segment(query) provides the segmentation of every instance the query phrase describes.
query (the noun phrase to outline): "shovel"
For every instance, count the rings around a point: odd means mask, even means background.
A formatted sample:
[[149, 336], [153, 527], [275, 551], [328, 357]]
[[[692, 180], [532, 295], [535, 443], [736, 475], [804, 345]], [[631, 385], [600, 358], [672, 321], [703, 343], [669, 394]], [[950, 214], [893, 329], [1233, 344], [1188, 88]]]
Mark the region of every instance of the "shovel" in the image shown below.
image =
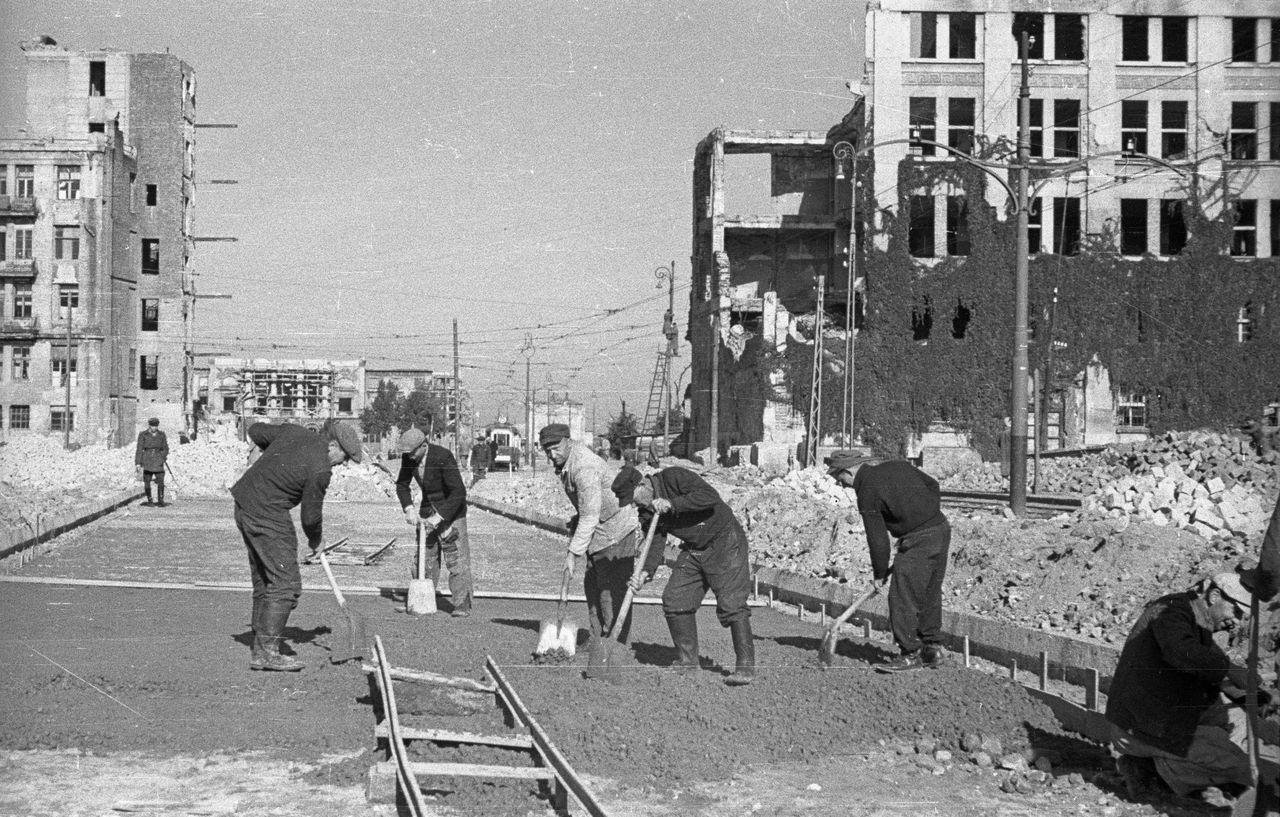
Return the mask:
[[434, 581], [425, 576], [426, 552], [426, 540], [427, 534], [426, 527], [420, 522], [417, 527], [417, 578], [410, 580], [406, 597], [406, 612], [416, 615], [433, 614], [437, 612]]
[[567, 568], [563, 573], [556, 619], [541, 622], [539, 641], [535, 651], [535, 656], [546, 656], [558, 650], [564, 658], [572, 657], [575, 653], [579, 627], [576, 622], [566, 619], [568, 587], [572, 574]]
[[171, 504], [173, 501], [178, 499], [177, 482], [176, 476], [166, 460], [165, 467], [169, 474], [170, 478], [170, 488], [168, 492], [169, 496], [169, 501], [165, 504]]
[[874, 583], [867, 591], [846, 608], [844, 612], [828, 627], [821, 640], [819, 648], [819, 663], [825, 669], [833, 664], [839, 637], [839, 628], [864, 604], [880, 591], [880, 586]]
[[338, 664], [356, 658], [364, 657], [366, 653], [365, 621], [363, 617], [349, 608], [336, 581], [327, 557], [323, 551], [318, 554], [321, 564], [340, 608], [344, 616], [344, 623], [338, 625], [334, 631], [335, 636], [330, 655], [331, 663]]
[[1247, 730], [1246, 735], [1249, 766], [1253, 784], [1251, 788], [1240, 795], [1235, 802], [1231, 813], [1232, 817], [1251, 817], [1265, 813], [1262, 793], [1258, 790], [1261, 783], [1258, 766], [1258, 683], [1259, 625], [1260, 603], [1256, 593], [1251, 593], [1249, 647], [1247, 662], [1247, 685], [1245, 701]]
[[[614, 620], [609, 633], [598, 639], [592, 646], [585, 674], [587, 678], [602, 678], [613, 683], [618, 683], [623, 679], [619, 670], [620, 657], [616, 651], [621, 648], [621, 633], [633, 602], [635, 592], [629, 585], [622, 604]], [[659, 514], [655, 512], [651, 520], [644, 543], [635, 560], [632, 580], [637, 579], [641, 574], [656, 531]]]

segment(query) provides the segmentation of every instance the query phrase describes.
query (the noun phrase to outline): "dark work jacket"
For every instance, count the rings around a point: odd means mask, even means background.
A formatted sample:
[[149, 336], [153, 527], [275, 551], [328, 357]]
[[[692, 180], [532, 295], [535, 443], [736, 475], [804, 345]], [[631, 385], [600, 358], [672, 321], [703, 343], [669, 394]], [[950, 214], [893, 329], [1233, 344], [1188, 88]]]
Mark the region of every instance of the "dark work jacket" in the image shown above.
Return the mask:
[[[648, 476], [656, 497], [664, 498], [672, 503], [672, 511], [660, 516], [654, 538], [645, 562], [644, 570], [651, 576], [661, 564], [668, 534], [675, 536], [683, 542], [683, 547], [696, 550], [706, 549], [722, 538], [745, 537], [743, 529], [730, 508], [721, 498], [714, 488], [695, 473], [682, 467], [672, 466]], [[653, 513], [649, 508], [638, 508], [643, 531], [647, 532]]]
[[1120, 656], [1110, 689], [1106, 711], [1108, 721], [1137, 735], [1151, 745], [1179, 756], [1186, 756], [1202, 713], [1217, 700], [1221, 683], [1232, 665], [1230, 659], [1213, 641], [1208, 620], [1198, 617], [1192, 591], [1163, 596], [1149, 603], [1131, 631]]
[[143, 430], [138, 436], [135, 453], [135, 464], [148, 472], [164, 472], [169, 450], [166, 434], [162, 431]]
[[396, 493], [402, 509], [412, 505], [412, 480], [417, 480], [422, 494], [420, 513], [425, 519], [433, 510], [443, 518], [442, 527], [466, 516], [466, 491], [456, 460], [450, 451], [444, 447], [429, 443], [420, 463], [416, 462], [407, 454], [401, 456], [401, 465], [396, 484]]
[[301, 505], [300, 516], [301, 526], [309, 542], [319, 542], [322, 534], [322, 510], [324, 498], [331, 476], [327, 439], [295, 424], [274, 424], [259, 422], [248, 428], [248, 437], [263, 450], [262, 455], [231, 488], [231, 492], [242, 511], [259, 518], [283, 515], [286, 521], [291, 508]]
[[470, 467], [474, 470], [481, 468], [487, 468], [491, 463], [491, 452], [488, 444], [483, 442], [477, 442], [471, 449]]
[[863, 520], [869, 547], [874, 578], [882, 581], [888, 574], [891, 548], [890, 535], [900, 538], [916, 530], [943, 524], [947, 519], [941, 511], [939, 484], [929, 475], [902, 459], [861, 466], [855, 474], [853, 485], [860, 514]]

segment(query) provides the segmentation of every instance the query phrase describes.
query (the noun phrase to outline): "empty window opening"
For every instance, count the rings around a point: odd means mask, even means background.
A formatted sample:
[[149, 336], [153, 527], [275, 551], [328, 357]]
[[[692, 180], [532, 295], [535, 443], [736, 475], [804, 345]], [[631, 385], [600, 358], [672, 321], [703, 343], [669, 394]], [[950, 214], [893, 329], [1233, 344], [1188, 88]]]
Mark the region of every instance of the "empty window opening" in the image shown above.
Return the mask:
[[1079, 124], [1080, 112], [1080, 100], [1072, 99], [1056, 99], [1053, 104], [1054, 112], [1054, 156], [1058, 158], [1075, 158], [1079, 156], [1080, 142]]
[[142, 299], [141, 304], [142, 315], [141, 324], [141, 331], [153, 332], [158, 331], [159, 325], [159, 299]]
[[934, 256], [934, 196], [909, 196], [909, 216], [908, 237], [909, 253], [912, 257], [923, 258], [930, 258]]
[[[1044, 99], [1033, 98], [1028, 100], [1030, 124], [1028, 130], [1028, 144], [1030, 155], [1034, 157], [1042, 157], [1044, 153]], [[1022, 112], [1021, 105], [1017, 105], [1017, 116], [1020, 127]]]
[[1084, 59], [1084, 17], [1079, 14], [1054, 14], [1055, 33], [1055, 48], [1054, 55], [1055, 59], [1079, 61]]
[[963, 196], [947, 196], [947, 254], [953, 256], [968, 256], [971, 250], [967, 212], [967, 198]]
[[972, 98], [950, 98], [948, 102], [948, 147], [967, 153], [973, 153], [976, 115], [976, 100]]
[[1161, 61], [1166, 62], [1184, 63], [1188, 61], [1188, 17], [1161, 17], [1162, 34], [1161, 39]]
[[1271, 257], [1280, 257], [1280, 199], [1271, 199], [1270, 204], [1269, 231], [1270, 241], [1270, 253]]
[[1053, 253], [1063, 255], [1075, 255], [1079, 253], [1080, 235], [1080, 199], [1076, 197], [1055, 197], [1053, 203]]
[[911, 44], [911, 57], [916, 58], [932, 59], [937, 57], [937, 14], [932, 12], [909, 13]]
[[153, 207], [157, 205], [158, 195], [158, 186], [155, 184], [145, 184], [146, 196], [146, 206]]
[[1147, 252], [1147, 208], [1145, 199], [1120, 199], [1121, 254], [1127, 256], [1141, 256]]
[[1231, 158], [1237, 160], [1257, 160], [1257, 102], [1232, 102], [1231, 115], [1227, 149]]
[[1237, 63], [1253, 63], [1258, 61], [1257, 24], [1257, 18], [1231, 18], [1231, 26], [1232, 48], [1230, 61]]
[[144, 355], [140, 357], [140, 388], [143, 390], [158, 390], [158, 356], [153, 356]]
[[929, 297], [925, 295], [922, 305], [912, 305], [911, 324], [913, 340], [918, 341], [927, 341], [930, 335], [932, 323], [932, 309]]
[[952, 12], [948, 14], [949, 20], [949, 55], [951, 59], [974, 59], [976, 55], [977, 25], [976, 27], [977, 15], [973, 13], [964, 13]]
[[1148, 47], [1148, 27], [1149, 18], [1144, 16], [1121, 16], [1121, 61], [1126, 62], [1147, 62], [1149, 58]]
[[160, 241], [157, 239], [142, 239], [142, 258], [141, 273], [148, 274], [158, 275], [160, 272]]
[[105, 123], [101, 122], [88, 122], [88, 133], [105, 133]]
[[1145, 396], [1137, 394], [1130, 393], [1120, 395], [1117, 402], [1116, 425], [1123, 428], [1134, 429], [1145, 429], [1147, 422], [1147, 402]]
[[[1271, 102], [1269, 106], [1268, 148], [1270, 160], [1280, 160], [1280, 102]], [[1280, 50], [1280, 45], [1276, 47]]]
[[353, 407], [353, 398], [347, 397], [338, 397], [338, 412], [342, 414], [351, 414]]
[[233, 395], [223, 395], [222, 400], [222, 412], [236, 412], [237, 408], [236, 404], [237, 400], [237, 396]]
[[1185, 246], [1187, 239], [1187, 229], [1183, 213], [1183, 200], [1161, 200], [1160, 205], [1160, 254], [1167, 256], [1179, 255]]
[[70, 377], [70, 386], [75, 387], [77, 383], [78, 360], [77, 347], [73, 344], [69, 350], [65, 344], [56, 344], [51, 347], [51, 386], [55, 388], [66, 386], [67, 382], [65, 378]]
[[12, 349], [12, 357], [10, 371], [11, 379], [15, 381], [26, 381], [30, 379], [32, 347], [28, 345], [15, 345]]
[[1042, 233], [1043, 215], [1042, 198], [1036, 197], [1030, 201], [1028, 213], [1028, 252], [1033, 255], [1043, 252], [1043, 238]]
[[957, 299], [956, 307], [953, 313], [952, 324], [952, 337], [956, 339], [964, 339], [971, 319], [971, 310], [965, 305], [961, 299]]
[[58, 166], [56, 170], [57, 190], [57, 198], [61, 200], [70, 200], [80, 198], [81, 166]]
[[1016, 54], [1020, 48], [1021, 36], [1024, 32], [1028, 35], [1028, 58], [1038, 60], [1044, 59], [1045, 50], [1045, 15], [1040, 13], [1024, 12], [1015, 12], [1013, 16], [1012, 31]]
[[106, 65], [105, 61], [89, 61], [89, 96], [96, 97], [105, 96], [106, 84]]

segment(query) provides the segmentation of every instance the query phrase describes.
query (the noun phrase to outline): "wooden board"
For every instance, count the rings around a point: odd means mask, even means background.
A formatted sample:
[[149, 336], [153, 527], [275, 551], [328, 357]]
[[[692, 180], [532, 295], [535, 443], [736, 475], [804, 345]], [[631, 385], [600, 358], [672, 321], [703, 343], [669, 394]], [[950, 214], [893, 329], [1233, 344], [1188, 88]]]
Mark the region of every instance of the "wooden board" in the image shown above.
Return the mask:
[[[524, 749], [533, 749], [532, 737], [519, 735], [493, 736], [431, 728], [418, 728], [402, 725], [399, 730], [402, 740], [424, 739], [436, 742], [484, 745]], [[390, 736], [386, 723], [382, 722], [375, 727], [375, 737], [384, 738]]]

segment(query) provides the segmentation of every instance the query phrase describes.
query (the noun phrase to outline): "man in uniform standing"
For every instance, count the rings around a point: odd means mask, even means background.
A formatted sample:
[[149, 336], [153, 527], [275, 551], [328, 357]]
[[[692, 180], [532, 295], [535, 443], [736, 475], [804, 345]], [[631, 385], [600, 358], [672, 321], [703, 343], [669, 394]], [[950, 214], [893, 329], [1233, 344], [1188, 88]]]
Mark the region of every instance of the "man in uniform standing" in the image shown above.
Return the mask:
[[143, 479], [146, 500], [142, 505], [153, 506], [151, 485], [153, 480], [156, 484], [158, 507], [165, 507], [164, 492], [164, 478], [169, 448], [165, 433], [159, 429], [159, 418], [153, 417], [148, 420], [148, 428], [138, 434], [135, 453], [135, 463], [139, 478]]
[[489, 445], [484, 435], [477, 435], [476, 440], [470, 451], [470, 466], [473, 476], [472, 486], [485, 477], [491, 465], [491, 454]]
[[235, 502], [234, 519], [247, 547], [253, 590], [253, 642], [250, 669], [255, 670], [297, 672], [305, 665], [280, 651], [284, 630], [301, 592], [301, 580], [297, 558], [297, 539], [289, 511], [301, 504], [301, 525], [312, 553], [320, 548], [322, 537], [322, 509], [332, 467], [349, 459], [359, 462], [363, 456], [359, 437], [350, 426], [331, 420], [317, 433], [293, 424], [256, 423], [248, 429], [248, 437], [258, 448], [259, 456], [230, 490]]
[[[942, 587], [948, 559], [951, 528], [941, 509], [939, 484], [932, 477], [903, 460], [879, 462], [855, 450], [837, 451], [826, 459], [830, 475], [843, 485], [854, 489], [869, 544], [874, 581], [881, 589], [888, 582], [891, 569], [893, 577], [888, 596], [891, 629], [901, 654], [894, 660], [875, 668], [883, 672], [897, 672], [936, 667], [941, 662]], [[890, 567], [891, 535], [897, 538], [897, 553]]]
[[[637, 516], [634, 508], [620, 506], [610, 487], [613, 479], [604, 461], [582, 443], [569, 439], [570, 429], [566, 424], [550, 424], [539, 431], [539, 444], [551, 461], [576, 514], [569, 521], [570, 535], [565, 570], [571, 575], [575, 572], [578, 559], [586, 557], [587, 565], [584, 574], [584, 592], [587, 600], [590, 633], [598, 639], [609, 633], [620, 610], [634, 567]], [[625, 642], [631, 621], [630, 616], [621, 624], [620, 637]]]
[[[400, 437], [398, 448], [402, 458], [396, 481], [396, 493], [407, 523], [413, 526], [422, 525], [426, 530], [426, 576], [438, 583], [442, 560], [448, 569], [453, 617], [461, 618], [471, 615], [473, 589], [466, 515], [467, 510], [466, 491], [458, 465], [452, 453], [444, 447], [428, 442], [425, 434], [418, 428], [409, 428]], [[421, 495], [420, 506], [414, 509], [411, 484], [415, 481], [419, 485]]]
[[755, 671], [754, 642], [747, 600], [751, 590], [748, 539], [731, 509], [705, 480], [686, 468], [672, 466], [644, 477], [635, 467], [625, 466], [611, 485], [621, 504], [637, 504], [641, 526], [646, 530], [655, 513], [660, 515], [655, 536], [641, 573], [631, 585], [637, 591], [652, 578], [663, 557], [668, 533], [681, 539], [680, 551], [663, 594], [663, 610], [678, 656], [675, 666], [686, 671], [699, 668], [696, 614], [708, 589], [715, 593], [717, 616], [722, 626], [729, 629], [735, 654], [735, 671], [724, 680], [730, 687], [751, 684]]

